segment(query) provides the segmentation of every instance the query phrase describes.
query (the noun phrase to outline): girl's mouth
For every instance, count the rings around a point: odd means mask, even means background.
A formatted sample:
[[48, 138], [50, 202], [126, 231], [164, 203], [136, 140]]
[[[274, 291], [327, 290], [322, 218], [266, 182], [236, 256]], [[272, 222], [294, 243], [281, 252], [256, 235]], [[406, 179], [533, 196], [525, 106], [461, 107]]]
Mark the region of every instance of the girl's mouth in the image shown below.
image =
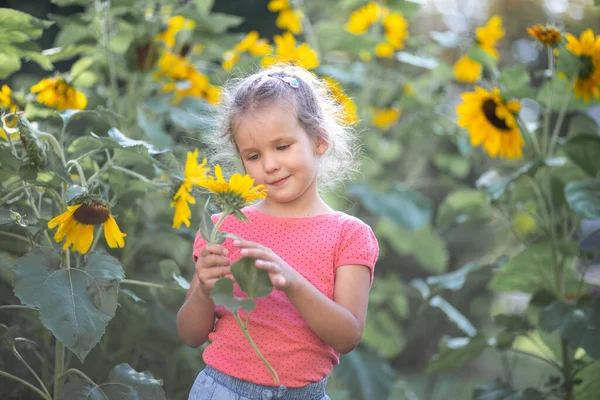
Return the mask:
[[269, 184], [272, 186], [273, 186], [277, 187], [283, 185], [289, 178], [289, 176]]

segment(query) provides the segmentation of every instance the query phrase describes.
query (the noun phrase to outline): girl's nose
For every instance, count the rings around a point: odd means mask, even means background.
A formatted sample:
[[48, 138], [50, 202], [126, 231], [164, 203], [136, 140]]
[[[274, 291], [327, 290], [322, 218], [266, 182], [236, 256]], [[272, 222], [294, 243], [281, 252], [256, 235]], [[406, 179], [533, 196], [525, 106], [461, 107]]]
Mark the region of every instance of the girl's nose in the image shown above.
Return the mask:
[[264, 167], [265, 171], [269, 173], [272, 172], [276, 171], [280, 168], [280, 164], [276, 157], [272, 156], [265, 156], [263, 157]]

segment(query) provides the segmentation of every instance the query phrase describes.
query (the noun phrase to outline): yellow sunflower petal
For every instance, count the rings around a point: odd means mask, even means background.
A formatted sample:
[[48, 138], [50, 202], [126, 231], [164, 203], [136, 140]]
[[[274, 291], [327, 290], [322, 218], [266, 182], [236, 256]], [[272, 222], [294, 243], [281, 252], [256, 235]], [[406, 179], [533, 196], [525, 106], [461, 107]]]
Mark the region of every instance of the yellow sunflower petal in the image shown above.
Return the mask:
[[109, 215], [107, 220], [103, 224], [105, 239], [109, 247], [114, 248], [120, 248], [124, 247], [124, 237], [127, 236], [125, 233], [121, 232], [113, 216]]

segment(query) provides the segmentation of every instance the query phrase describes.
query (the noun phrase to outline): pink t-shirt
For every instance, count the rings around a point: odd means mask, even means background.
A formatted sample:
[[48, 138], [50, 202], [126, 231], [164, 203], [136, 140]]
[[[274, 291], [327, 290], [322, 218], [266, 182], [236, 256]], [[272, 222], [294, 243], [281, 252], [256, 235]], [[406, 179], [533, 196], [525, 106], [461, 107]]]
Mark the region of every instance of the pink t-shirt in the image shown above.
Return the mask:
[[[220, 226], [221, 231], [233, 233], [247, 240], [259, 243], [271, 249], [322, 292], [332, 299], [334, 294], [335, 271], [339, 266], [352, 264], [363, 265], [370, 269], [372, 283], [374, 266], [378, 256], [378, 243], [370, 227], [355, 217], [339, 212], [303, 218], [279, 218], [265, 214], [252, 207], [247, 207], [243, 211], [251, 222], [242, 222], [230, 215]], [[249, 315], [249, 331], [258, 347], [277, 372], [281, 383], [289, 387], [299, 387], [322, 380], [339, 361], [339, 354], [316, 335], [282, 291], [274, 290], [270, 295], [257, 300], [257, 306]], [[269, 372], [245, 338], [232, 313], [221, 306], [215, 306], [217, 321], [213, 332], [208, 335], [210, 343], [204, 351], [203, 358], [206, 364], [230, 376], [263, 385], [273, 385], [273, 380]], [[222, 245], [229, 250], [228, 257], [233, 263], [240, 258], [239, 248], [234, 247], [232, 239], [227, 239]], [[195, 261], [206, 242], [197, 234], [193, 251]], [[234, 296], [246, 297], [235, 283]], [[245, 322], [245, 310], [240, 310], [240, 315]], [[218, 215], [213, 215], [213, 222], [218, 221]]]

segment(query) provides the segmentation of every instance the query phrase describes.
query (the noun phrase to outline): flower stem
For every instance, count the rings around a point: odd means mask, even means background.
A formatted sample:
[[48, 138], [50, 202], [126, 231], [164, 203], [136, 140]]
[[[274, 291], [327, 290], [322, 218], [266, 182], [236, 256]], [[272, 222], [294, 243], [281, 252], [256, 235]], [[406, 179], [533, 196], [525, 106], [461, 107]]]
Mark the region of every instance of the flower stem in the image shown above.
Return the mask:
[[210, 243], [213, 244], [215, 243], [216, 237], [218, 230], [219, 227], [227, 216], [230, 214], [226, 212], [223, 212], [220, 218], [215, 225], [211, 233]]
[[14, 345], [13, 346], [13, 353], [17, 358], [31, 373], [35, 378], [40, 385], [43, 390], [46, 394], [48, 398], [51, 398], [51, 395], [44, 383], [37, 373], [35, 371], [26, 361], [21, 355], [18, 351]]
[[552, 112], [552, 108], [554, 87], [554, 65], [553, 48], [548, 46], [548, 61], [550, 72], [550, 88], [548, 96], [548, 103], [545, 112], [544, 116], [543, 129], [543, 136], [542, 138], [543, 142], [542, 146], [542, 150], [547, 157], [548, 155], [548, 147], [550, 140], [550, 117]]
[[248, 330], [248, 326], [243, 323], [237, 311], [235, 311], [234, 316], [238, 324], [242, 330], [244, 335], [251, 345], [256, 353], [266, 366], [269, 370], [273, 377], [275, 385], [279, 384], [279, 380], [277, 372], [275, 370], [268, 361], [262, 354], [255, 343], [252, 339], [250, 335]]
[[549, 157], [553, 155], [560, 130], [569, 104], [573, 93], [573, 87], [575, 83], [576, 76], [571, 80], [568, 92], [563, 101], [553, 132], [550, 142], [548, 152]]
[[43, 398], [49, 400], [51, 400], [51, 397], [49, 397], [43, 392], [39, 389], [30, 383], [16, 376], [1, 370], [0, 371], [0, 376], [4, 376], [8, 378], [12, 379], [26, 386], [37, 393], [39, 395]]
[[124, 279], [120, 281], [120, 284], [127, 284], [139, 286], [151, 287], [161, 289], [182, 290], [184, 290], [179, 286], [171, 286], [165, 285], [149, 282], [134, 280]]

